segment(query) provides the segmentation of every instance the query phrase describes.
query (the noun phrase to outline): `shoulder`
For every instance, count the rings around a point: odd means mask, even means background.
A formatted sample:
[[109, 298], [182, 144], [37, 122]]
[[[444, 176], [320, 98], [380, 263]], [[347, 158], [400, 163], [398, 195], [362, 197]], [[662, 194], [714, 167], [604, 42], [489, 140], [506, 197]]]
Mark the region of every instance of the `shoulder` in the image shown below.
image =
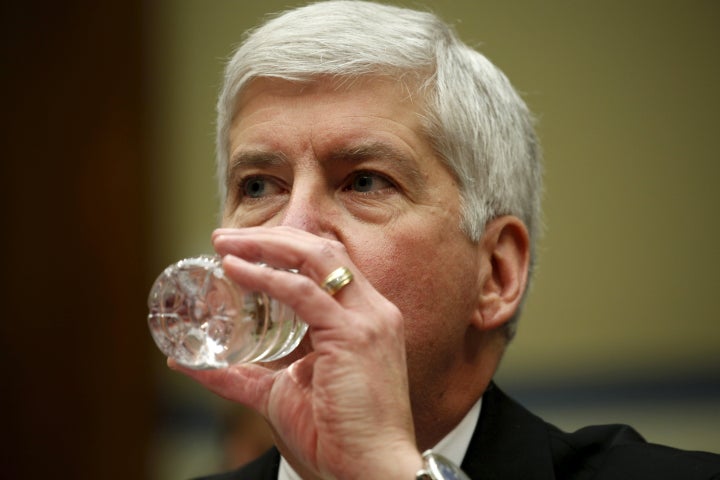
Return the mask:
[[548, 431], [556, 477], [562, 479], [592, 480], [629, 479], [720, 479], [720, 455], [704, 452], [686, 451], [646, 442], [644, 438], [628, 425], [603, 425], [586, 427], [572, 433], [564, 433], [548, 423]]
[[626, 425], [605, 425], [589, 426], [573, 432], [564, 432], [529, 411], [504, 393], [492, 383], [483, 397], [481, 416], [463, 464], [472, 478], [528, 478], [548, 480], [664, 480], [681, 480], [720, 479], [720, 455], [710, 453], [685, 451], [649, 443], [632, 428]]

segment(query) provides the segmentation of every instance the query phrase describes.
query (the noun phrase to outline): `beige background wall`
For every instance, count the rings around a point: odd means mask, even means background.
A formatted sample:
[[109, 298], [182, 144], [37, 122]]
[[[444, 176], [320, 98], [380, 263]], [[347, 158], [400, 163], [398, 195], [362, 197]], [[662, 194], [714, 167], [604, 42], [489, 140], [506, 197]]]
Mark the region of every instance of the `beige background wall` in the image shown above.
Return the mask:
[[[644, 381], [666, 387], [651, 404], [614, 402], [608, 407], [557, 402], [540, 405], [549, 417], [564, 426], [613, 419], [639, 424], [651, 439], [688, 447], [720, 451], [720, 417], [716, 412], [720, 394], [720, 313], [718, 302], [720, 259], [718, 248], [720, 193], [720, 160], [718, 152], [720, 97], [720, 6], [710, 1], [609, 2], [527, 1], [405, 2], [411, 5], [425, 4], [454, 24], [465, 41], [476, 46], [506, 72], [539, 118], [539, 132], [546, 156], [545, 233], [535, 285], [517, 336], [499, 375], [509, 385], [532, 390], [531, 400], [548, 384], [558, 393], [574, 385], [601, 384], [627, 392]], [[161, 0], [147, 6], [150, 55], [153, 167], [155, 241], [152, 258], [156, 270], [177, 258], [209, 250], [209, 235], [216, 223], [217, 204], [214, 180], [214, 103], [224, 59], [246, 30], [266, 14], [296, 3], [285, 0], [245, 1]], [[158, 381], [177, 401], [218, 406], [195, 387], [163, 371], [158, 353]], [[685, 382], [691, 384], [692, 395], [681, 395], [673, 405], [664, 401]], [[160, 441], [158, 458], [170, 458], [181, 449]]]

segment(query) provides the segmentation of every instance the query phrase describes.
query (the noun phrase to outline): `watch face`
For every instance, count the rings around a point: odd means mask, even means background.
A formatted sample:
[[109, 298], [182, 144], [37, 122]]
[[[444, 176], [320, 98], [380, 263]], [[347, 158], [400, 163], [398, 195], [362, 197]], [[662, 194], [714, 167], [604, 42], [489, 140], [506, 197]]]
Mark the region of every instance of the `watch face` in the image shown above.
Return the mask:
[[425, 457], [433, 477], [439, 480], [468, 480], [467, 475], [450, 461], [446, 458], [440, 455], [432, 453], [428, 453]]
[[459, 480], [462, 478], [458, 474], [456, 469], [454, 466], [448, 465], [441, 463], [437, 463], [436, 465], [438, 469], [442, 479], [453, 480]]

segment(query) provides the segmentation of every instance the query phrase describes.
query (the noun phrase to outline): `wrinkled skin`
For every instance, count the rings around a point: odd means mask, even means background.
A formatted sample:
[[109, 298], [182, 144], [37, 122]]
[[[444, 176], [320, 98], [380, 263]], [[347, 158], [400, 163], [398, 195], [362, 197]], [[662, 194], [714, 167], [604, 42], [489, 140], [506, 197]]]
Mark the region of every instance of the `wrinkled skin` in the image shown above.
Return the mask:
[[[215, 250], [223, 256], [226, 274], [242, 287], [264, 291], [292, 308], [309, 326], [308, 334], [296, 353], [272, 365], [237, 365], [221, 371], [183, 371], [220, 395], [254, 408], [268, 420], [283, 454], [304, 478], [411, 478], [421, 465], [418, 448], [430, 447], [455, 426], [486, 387], [505, 347], [498, 329], [514, 310], [524, 287], [527, 264], [527, 232], [515, 217], [496, 218], [479, 244], [471, 243], [460, 230], [460, 202], [456, 181], [439, 161], [421, 131], [420, 106], [399, 85], [385, 80], [368, 80], [340, 88], [326, 80], [306, 86], [262, 78], [249, 86], [239, 98], [239, 108], [230, 133], [231, 153], [228, 170], [228, 194], [222, 226], [213, 236]], [[319, 288], [324, 277], [339, 266], [349, 267], [355, 279], [333, 297]], [[301, 275], [257, 266], [257, 262], [298, 270]]]

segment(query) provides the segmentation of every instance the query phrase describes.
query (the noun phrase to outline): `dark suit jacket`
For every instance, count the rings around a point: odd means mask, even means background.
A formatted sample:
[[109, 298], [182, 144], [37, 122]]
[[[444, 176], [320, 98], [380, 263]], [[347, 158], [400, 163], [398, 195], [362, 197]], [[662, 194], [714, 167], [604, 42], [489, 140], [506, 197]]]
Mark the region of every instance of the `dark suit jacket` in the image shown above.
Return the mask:
[[[648, 443], [630, 427], [622, 425], [592, 426], [570, 433], [565, 433], [536, 416], [505, 395], [493, 383], [484, 394], [481, 414], [461, 468], [473, 479], [492, 480], [620, 480], [628, 479], [669, 480], [720, 479], [720, 455], [701, 452], [689, 452]], [[272, 449], [258, 459], [240, 470], [204, 478], [208, 480], [277, 480], [280, 456], [276, 449]]]

